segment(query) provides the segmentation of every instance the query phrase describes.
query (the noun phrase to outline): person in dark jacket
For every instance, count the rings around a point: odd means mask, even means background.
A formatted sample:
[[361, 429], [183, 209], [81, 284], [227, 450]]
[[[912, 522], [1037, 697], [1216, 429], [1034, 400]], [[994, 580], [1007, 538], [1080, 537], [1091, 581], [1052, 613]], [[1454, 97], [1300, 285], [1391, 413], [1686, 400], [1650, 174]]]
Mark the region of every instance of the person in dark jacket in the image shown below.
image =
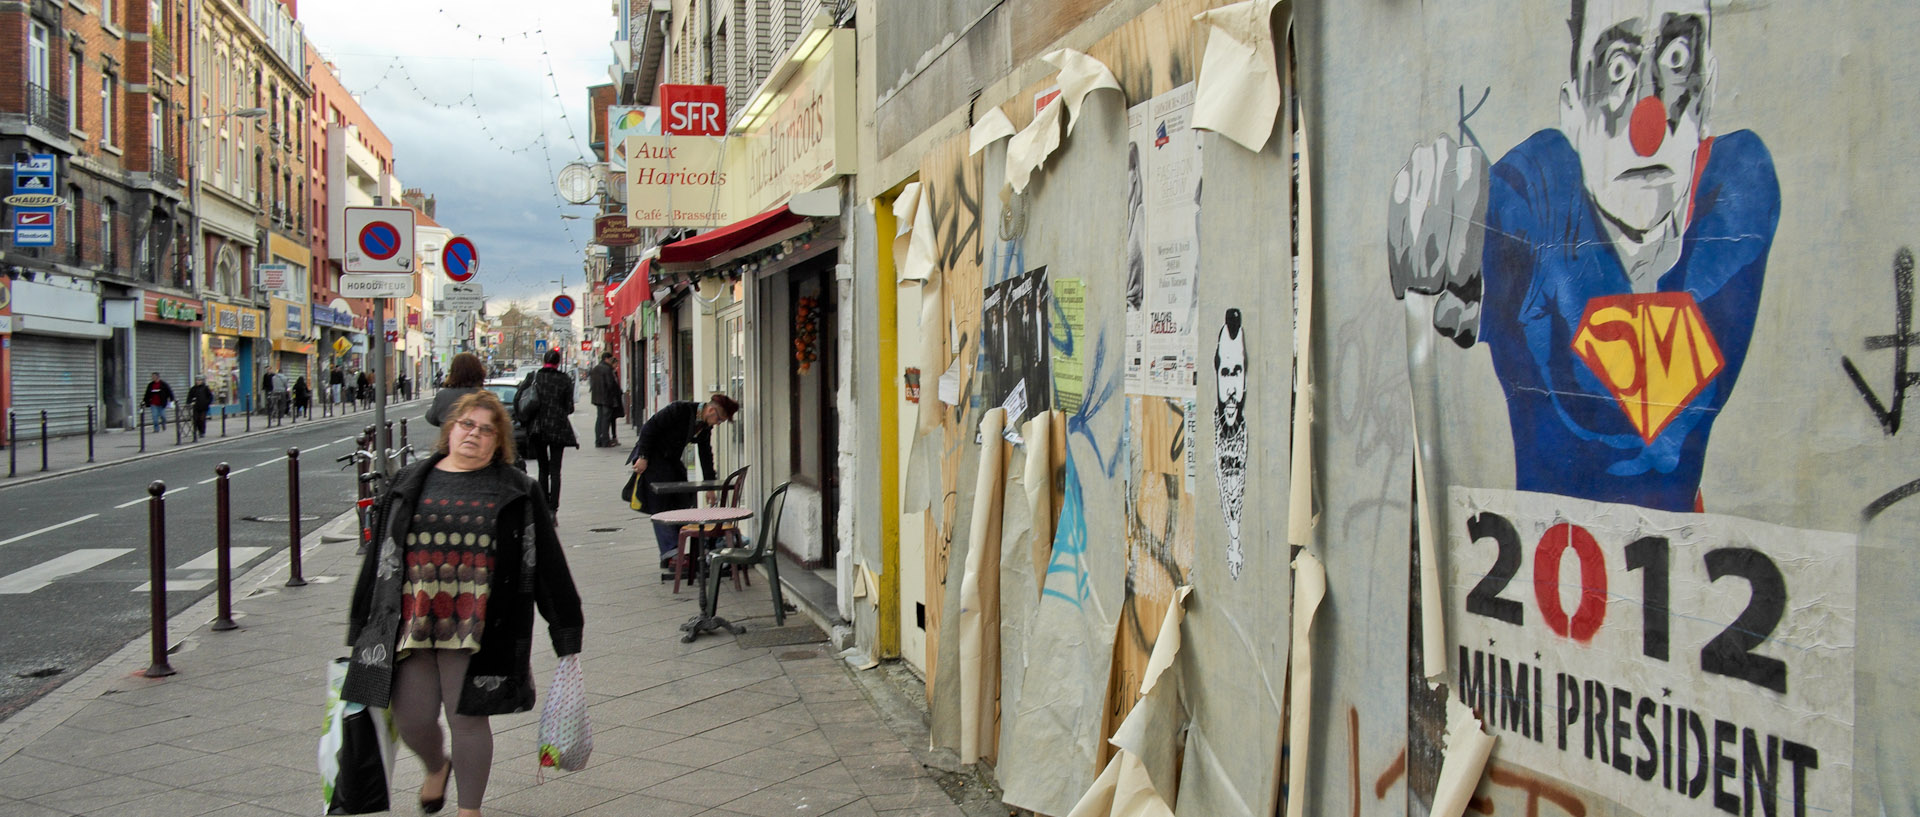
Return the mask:
[[141, 403], [148, 408], [153, 429], [156, 432], [164, 429], [166, 424], [165, 413], [166, 407], [174, 402], [175, 398], [169, 384], [162, 380], [159, 372], [153, 372], [151, 380], [147, 387]]
[[[579, 447], [569, 416], [575, 411], [575, 382], [558, 368], [561, 356], [558, 350], [550, 350], [543, 356], [543, 366], [530, 375], [521, 386], [521, 390], [532, 389], [532, 420], [521, 419], [528, 432], [531, 449], [530, 459], [539, 465], [539, 480], [553, 511], [557, 512], [560, 502], [562, 458], [566, 447]], [[515, 398], [525, 412], [528, 405]]]
[[[491, 768], [493, 741], [488, 716], [529, 711], [537, 698], [530, 665], [534, 611], [546, 620], [554, 653], [563, 657], [581, 651], [584, 626], [583, 608], [543, 494], [533, 479], [507, 465], [515, 456], [506, 409], [493, 393], [482, 390], [461, 398], [447, 416], [431, 458], [403, 468], [375, 512], [378, 547], [370, 548], [361, 566], [350, 606], [347, 640], [351, 653], [341, 697], [347, 701], [391, 708], [403, 741], [421, 758], [426, 774], [419, 793], [421, 811], [431, 814], [443, 807], [451, 778], [457, 785], [457, 807], [465, 814], [479, 813]], [[443, 747], [440, 714], [446, 711], [452, 751]], [[465, 503], [458, 515], [433, 511], [458, 502]]]
[[207, 424], [210, 408], [215, 398], [213, 392], [206, 383], [205, 375], [196, 377], [196, 382], [189, 390], [187, 395], [195, 436], [203, 438], [206, 434]]
[[306, 416], [310, 417], [311, 389], [304, 374], [295, 379], [291, 390], [293, 410], [296, 416]]
[[433, 402], [423, 418], [431, 425], [441, 427], [445, 415], [458, 400], [468, 394], [483, 389], [486, 373], [485, 367], [476, 354], [469, 352], [462, 352], [453, 357], [442, 388], [435, 394]]
[[[681, 459], [689, 442], [697, 445], [698, 459], [706, 481], [716, 479], [711, 442], [712, 427], [731, 421], [740, 409], [739, 403], [725, 394], [715, 392], [707, 402], [674, 401], [655, 413], [641, 427], [638, 440], [626, 461], [641, 477], [638, 489], [642, 497], [642, 510], [649, 515], [667, 510], [693, 507], [698, 498], [692, 494], [670, 495], [654, 494], [651, 484], [688, 480], [688, 471]], [[664, 569], [676, 550], [677, 530], [654, 525]]]
[[374, 398], [372, 380], [366, 371], [362, 370], [357, 374], [356, 383], [356, 398], [362, 408], [370, 407]]
[[589, 382], [591, 401], [596, 407], [595, 437], [597, 447], [618, 447], [618, 443], [615, 422], [622, 415], [620, 411], [623, 395], [616, 375], [610, 362], [613, 357], [612, 353], [603, 353], [598, 364], [589, 371]]
[[342, 397], [342, 392], [346, 382], [344, 370], [336, 366], [330, 370], [328, 377], [328, 404], [340, 404]]

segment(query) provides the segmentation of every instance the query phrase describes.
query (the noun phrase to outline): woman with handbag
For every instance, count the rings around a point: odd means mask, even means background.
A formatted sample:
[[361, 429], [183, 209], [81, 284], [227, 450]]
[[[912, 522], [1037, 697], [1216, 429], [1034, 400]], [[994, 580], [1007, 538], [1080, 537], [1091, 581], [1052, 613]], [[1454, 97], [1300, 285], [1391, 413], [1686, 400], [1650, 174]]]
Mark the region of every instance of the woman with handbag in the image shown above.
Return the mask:
[[461, 352], [451, 359], [443, 388], [436, 392], [433, 402], [427, 411], [424, 418], [428, 424], [438, 427], [442, 425], [444, 417], [456, 401], [468, 394], [483, 389], [486, 375], [486, 368], [477, 355], [471, 352]]
[[[584, 625], [581, 604], [542, 491], [533, 479], [507, 465], [515, 456], [507, 410], [493, 393], [483, 390], [461, 397], [447, 414], [433, 455], [400, 471], [375, 513], [378, 547], [368, 548], [351, 602], [348, 638], [351, 654], [341, 698], [358, 704], [390, 707], [403, 741], [421, 757], [427, 774], [418, 795], [423, 813], [442, 809], [452, 779], [460, 817], [478, 817], [492, 763], [493, 741], [488, 716], [530, 711], [536, 696], [530, 668], [531, 632], [536, 608], [547, 623], [553, 650], [563, 658], [580, 652]], [[452, 734], [450, 753], [442, 746], [441, 711]]]

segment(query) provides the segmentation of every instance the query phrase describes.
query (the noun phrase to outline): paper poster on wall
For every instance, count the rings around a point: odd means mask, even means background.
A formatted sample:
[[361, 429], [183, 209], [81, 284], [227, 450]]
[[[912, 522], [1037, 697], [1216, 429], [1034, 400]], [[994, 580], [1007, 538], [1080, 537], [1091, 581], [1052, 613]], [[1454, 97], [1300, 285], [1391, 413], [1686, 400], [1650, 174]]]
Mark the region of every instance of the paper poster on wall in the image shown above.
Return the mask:
[[1452, 487], [1447, 536], [1449, 654], [1453, 695], [1479, 712], [1487, 731], [1500, 737], [1500, 759], [1604, 795], [1641, 815], [1698, 812], [1709, 807], [1752, 814], [1848, 814], [1852, 791], [1857, 538], [1850, 534], [1794, 529], [1730, 516], [1675, 513], [1526, 492]]
[[1018, 427], [1037, 414], [1050, 409], [1050, 345], [1048, 327], [1050, 289], [1045, 266], [986, 287], [982, 300], [981, 339], [980, 398], [982, 407], [1006, 407], [1008, 414], [1006, 429], [1010, 439], [1018, 437]]
[[1083, 279], [1054, 279], [1052, 283], [1052, 308], [1049, 314], [1050, 363], [1055, 407], [1070, 415], [1079, 411], [1085, 390], [1085, 374], [1084, 345], [1080, 341], [1085, 335], [1085, 283]]
[[1126, 393], [1191, 399], [1196, 393], [1195, 283], [1202, 156], [1198, 135], [1190, 127], [1195, 85], [1187, 84], [1128, 109], [1129, 113], [1126, 326]]

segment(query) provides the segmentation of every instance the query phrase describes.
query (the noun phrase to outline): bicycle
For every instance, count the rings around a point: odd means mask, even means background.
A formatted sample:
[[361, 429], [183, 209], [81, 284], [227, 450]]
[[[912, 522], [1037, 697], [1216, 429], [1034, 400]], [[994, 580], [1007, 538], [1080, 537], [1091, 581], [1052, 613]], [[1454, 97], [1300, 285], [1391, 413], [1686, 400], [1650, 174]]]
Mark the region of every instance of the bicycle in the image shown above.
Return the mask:
[[[356, 553], [364, 555], [375, 537], [373, 509], [383, 499], [389, 487], [391, 477], [377, 466], [378, 458], [372, 452], [372, 440], [364, 434], [357, 449], [335, 459], [344, 468], [350, 463], [360, 469], [357, 479], [359, 491], [355, 504], [360, 526], [360, 542]], [[409, 444], [397, 450], [389, 449], [389, 458], [404, 464], [414, 453], [413, 445]]]

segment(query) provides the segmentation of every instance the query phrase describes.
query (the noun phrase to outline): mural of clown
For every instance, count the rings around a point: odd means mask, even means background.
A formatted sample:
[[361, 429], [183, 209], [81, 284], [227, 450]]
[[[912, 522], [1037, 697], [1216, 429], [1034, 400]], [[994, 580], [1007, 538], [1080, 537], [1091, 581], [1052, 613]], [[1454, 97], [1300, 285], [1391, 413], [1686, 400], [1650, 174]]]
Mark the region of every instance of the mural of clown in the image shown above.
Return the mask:
[[1710, 432], [1745, 363], [1781, 204], [1771, 156], [1758, 136], [1746, 130], [1717, 135], [1708, 126], [1715, 76], [1708, 0], [1572, 0], [1570, 78], [1559, 91], [1560, 128], [1535, 132], [1490, 167], [1479, 148], [1442, 138], [1417, 150], [1395, 178], [1389, 214], [1389, 267], [1394, 296], [1433, 295], [1433, 327], [1462, 347], [1486, 343], [1505, 394], [1513, 440], [1517, 489], [1672, 511], [1700, 510], [1699, 486]]

